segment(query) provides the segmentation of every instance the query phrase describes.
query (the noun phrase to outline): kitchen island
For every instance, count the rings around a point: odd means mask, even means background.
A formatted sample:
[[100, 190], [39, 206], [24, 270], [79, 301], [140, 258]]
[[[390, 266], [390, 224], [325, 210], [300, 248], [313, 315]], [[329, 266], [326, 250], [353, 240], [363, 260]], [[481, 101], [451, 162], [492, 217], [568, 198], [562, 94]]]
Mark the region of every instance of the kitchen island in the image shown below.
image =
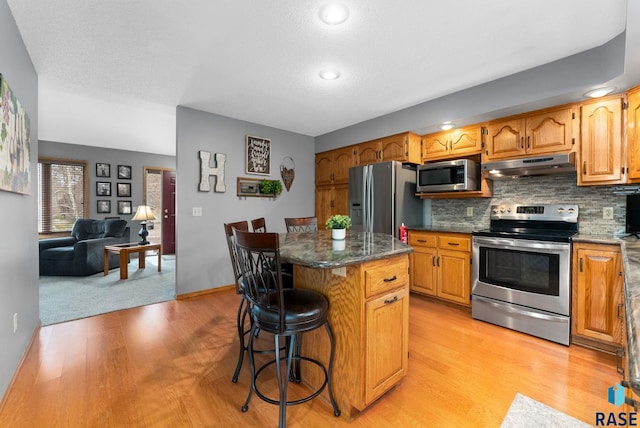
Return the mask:
[[[283, 261], [294, 264], [294, 287], [315, 290], [326, 296], [329, 301], [329, 320], [333, 332], [335, 349], [333, 375], [333, 393], [343, 416], [350, 419], [371, 404], [399, 382], [407, 374], [408, 354], [408, 324], [409, 290], [408, 256], [412, 248], [389, 235], [364, 232], [348, 232], [345, 241], [332, 241], [330, 230], [316, 233], [289, 233], [281, 235], [281, 256]], [[324, 329], [306, 333], [302, 342], [303, 354], [328, 364], [329, 342]], [[303, 382], [318, 386], [322, 381], [322, 375], [302, 365]]]

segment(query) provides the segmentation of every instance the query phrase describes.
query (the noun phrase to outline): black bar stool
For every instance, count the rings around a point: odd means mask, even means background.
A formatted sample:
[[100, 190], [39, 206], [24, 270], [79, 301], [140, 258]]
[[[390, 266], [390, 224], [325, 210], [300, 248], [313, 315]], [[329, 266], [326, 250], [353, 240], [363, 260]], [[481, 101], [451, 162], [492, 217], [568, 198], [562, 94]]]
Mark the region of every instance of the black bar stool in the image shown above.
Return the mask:
[[233, 234], [233, 230], [236, 229], [244, 231], [248, 231], [248, 221], [238, 221], [240, 222], [225, 223], [224, 228], [232, 266], [234, 275], [236, 290], [236, 294], [242, 295], [237, 313], [237, 327], [240, 347], [238, 359], [236, 368], [231, 381], [236, 384], [243, 362], [244, 354], [248, 349], [245, 338], [251, 329], [245, 329], [245, 324], [248, 311], [248, 303], [246, 299], [239, 279], [242, 274], [239, 267]]
[[[246, 412], [253, 392], [266, 402], [279, 405], [279, 427], [286, 427], [286, 407], [306, 402], [318, 396], [326, 388], [336, 417], [341, 413], [334, 399], [331, 386], [334, 350], [333, 335], [327, 318], [329, 305], [328, 300], [321, 294], [312, 290], [284, 288], [280, 263], [279, 238], [278, 233], [251, 233], [235, 229], [234, 233], [236, 249], [241, 273], [240, 279], [246, 298], [250, 303], [250, 311], [253, 319], [252, 332], [258, 330], [274, 333], [275, 349], [279, 350], [279, 337], [284, 336], [287, 340], [286, 361], [286, 370], [283, 375], [280, 351], [275, 351], [275, 358], [256, 370], [253, 350], [254, 334], [249, 335], [249, 356], [251, 368], [251, 388], [245, 403], [241, 409]], [[303, 361], [317, 365], [324, 373], [324, 381], [320, 387], [305, 397], [297, 400], [287, 401], [288, 383], [293, 364], [299, 364]], [[314, 359], [299, 354], [299, 342], [303, 333], [322, 327], [324, 326], [329, 338], [331, 348], [328, 367]], [[275, 363], [279, 389], [279, 399], [275, 400], [264, 395], [256, 386], [256, 381], [261, 372]]]

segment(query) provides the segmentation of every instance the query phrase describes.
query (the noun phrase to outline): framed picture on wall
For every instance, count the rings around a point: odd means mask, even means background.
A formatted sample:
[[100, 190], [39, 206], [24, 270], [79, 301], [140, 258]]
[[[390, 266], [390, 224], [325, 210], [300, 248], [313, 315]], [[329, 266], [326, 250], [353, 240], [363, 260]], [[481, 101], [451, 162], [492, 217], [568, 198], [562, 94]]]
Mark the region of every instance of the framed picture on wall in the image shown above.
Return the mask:
[[132, 208], [132, 202], [130, 201], [119, 201], [117, 202], [118, 206], [118, 214], [131, 214]]
[[270, 175], [270, 145], [271, 141], [268, 139], [246, 135], [246, 174]]
[[131, 197], [131, 183], [117, 183], [117, 196], [120, 197]]
[[118, 165], [118, 179], [131, 179], [131, 174], [132, 168], [131, 166], [123, 165]]
[[111, 201], [109, 200], [97, 200], [97, 213], [101, 214], [102, 213], [111, 213]]
[[96, 177], [110, 177], [110, 164], [106, 163], [96, 163]]
[[99, 181], [97, 182], [96, 183], [96, 195], [99, 196], [111, 196], [111, 182], [105, 182]]

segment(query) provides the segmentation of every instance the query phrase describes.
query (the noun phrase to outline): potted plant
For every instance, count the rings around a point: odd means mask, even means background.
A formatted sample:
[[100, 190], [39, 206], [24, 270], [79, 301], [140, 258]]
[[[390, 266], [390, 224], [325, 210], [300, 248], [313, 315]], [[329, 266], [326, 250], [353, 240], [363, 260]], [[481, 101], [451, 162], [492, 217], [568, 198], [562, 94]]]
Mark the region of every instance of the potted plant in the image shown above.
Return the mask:
[[260, 193], [268, 195], [273, 195], [274, 197], [278, 195], [282, 192], [282, 184], [280, 180], [262, 180], [259, 185]]
[[332, 239], [339, 240], [344, 240], [346, 236], [346, 229], [351, 226], [351, 221], [350, 217], [346, 215], [336, 214], [328, 218], [325, 224], [326, 228], [332, 230]]

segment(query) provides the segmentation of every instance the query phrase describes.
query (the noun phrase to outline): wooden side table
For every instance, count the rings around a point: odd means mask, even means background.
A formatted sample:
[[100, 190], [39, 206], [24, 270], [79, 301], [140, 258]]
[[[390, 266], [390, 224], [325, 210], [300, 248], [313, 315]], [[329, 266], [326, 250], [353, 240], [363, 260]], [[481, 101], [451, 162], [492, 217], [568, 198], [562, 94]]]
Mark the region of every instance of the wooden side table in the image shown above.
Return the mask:
[[139, 269], [144, 269], [146, 265], [145, 255], [146, 251], [157, 250], [158, 260], [158, 272], [161, 272], [161, 266], [162, 244], [154, 244], [140, 245], [137, 243], [128, 243], [124, 244], [110, 245], [104, 247], [104, 276], [108, 275], [109, 271], [109, 264], [108, 257], [110, 253], [119, 255], [120, 263], [120, 280], [128, 279], [128, 265], [129, 255], [132, 253], [138, 253], [138, 265]]

